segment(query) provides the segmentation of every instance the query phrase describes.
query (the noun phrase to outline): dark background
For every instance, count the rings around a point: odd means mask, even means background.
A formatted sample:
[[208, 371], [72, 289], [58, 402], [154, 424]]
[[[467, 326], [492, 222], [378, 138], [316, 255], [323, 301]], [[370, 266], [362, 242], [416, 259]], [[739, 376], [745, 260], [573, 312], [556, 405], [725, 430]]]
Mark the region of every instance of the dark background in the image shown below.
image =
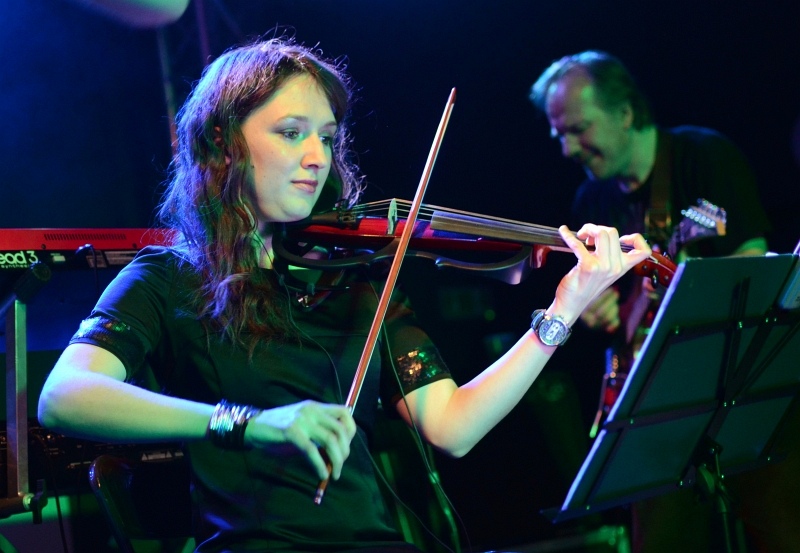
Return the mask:
[[[192, 4], [180, 21], [161, 30], [171, 74], [170, 89], [179, 105], [207, 59], [236, 43], [278, 29], [337, 58], [344, 56], [359, 90], [353, 120], [358, 154], [369, 185], [365, 200], [413, 196], [449, 91], [457, 86], [459, 96], [425, 200], [429, 203], [552, 226], [565, 222], [581, 170], [562, 159], [544, 118], [536, 113], [527, 98], [529, 87], [541, 71], [555, 58], [589, 48], [604, 49], [622, 58], [647, 92], [662, 125], [694, 124], [712, 127], [731, 137], [749, 157], [759, 178], [762, 199], [776, 230], [768, 237], [772, 251], [791, 252], [800, 236], [800, 9], [752, 0], [713, 4], [694, 0], [636, 1], [405, 0], [401, 1], [209, 0]], [[6, 0], [0, 42], [0, 209], [0, 227], [149, 227], [170, 157], [170, 136], [156, 31], [131, 29], [65, 0]], [[538, 515], [540, 509], [557, 505], [564, 497], [572, 471], [567, 441], [548, 448], [546, 437], [555, 426], [542, 415], [541, 401], [532, 395], [464, 460], [436, 459], [446, 487], [475, 547], [490, 548], [529, 542], [562, 532]], [[552, 254], [546, 266], [517, 287], [466, 275], [438, 272], [424, 263], [409, 263], [401, 278], [460, 382], [472, 377], [493, 357], [492, 344], [524, 332], [532, 309], [549, 305], [558, 278], [571, 266], [570, 255]], [[581, 423], [586, 427], [597, 402], [604, 343], [579, 327], [570, 343], [558, 353], [546, 371], [575, 383]]]

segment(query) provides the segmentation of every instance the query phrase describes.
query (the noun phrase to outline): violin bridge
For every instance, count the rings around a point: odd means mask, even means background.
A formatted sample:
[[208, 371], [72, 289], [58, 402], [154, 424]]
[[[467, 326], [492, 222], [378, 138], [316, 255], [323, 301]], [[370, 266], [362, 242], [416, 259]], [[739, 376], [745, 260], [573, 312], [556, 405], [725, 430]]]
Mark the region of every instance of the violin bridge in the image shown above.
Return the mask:
[[394, 235], [396, 227], [397, 219], [397, 199], [393, 197], [390, 201], [387, 214], [387, 235]]

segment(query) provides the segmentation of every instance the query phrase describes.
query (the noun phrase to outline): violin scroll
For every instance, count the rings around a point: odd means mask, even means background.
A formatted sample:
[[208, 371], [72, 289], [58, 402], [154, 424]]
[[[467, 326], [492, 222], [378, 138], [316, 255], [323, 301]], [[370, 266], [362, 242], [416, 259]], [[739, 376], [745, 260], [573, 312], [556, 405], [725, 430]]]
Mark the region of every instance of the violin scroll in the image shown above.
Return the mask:
[[664, 287], [668, 287], [672, 281], [677, 267], [673, 261], [664, 255], [657, 252], [652, 252], [650, 256], [633, 268], [633, 272], [640, 276], [651, 278], [654, 284], [660, 285]]

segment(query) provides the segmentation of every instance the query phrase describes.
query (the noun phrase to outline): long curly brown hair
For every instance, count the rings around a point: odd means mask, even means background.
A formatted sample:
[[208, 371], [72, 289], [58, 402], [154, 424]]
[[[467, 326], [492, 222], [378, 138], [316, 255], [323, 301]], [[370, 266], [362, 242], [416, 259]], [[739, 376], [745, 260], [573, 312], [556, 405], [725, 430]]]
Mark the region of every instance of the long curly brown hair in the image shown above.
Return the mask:
[[232, 340], [252, 351], [257, 342], [294, 335], [287, 317], [284, 297], [264, 272], [258, 270], [259, 250], [254, 241], [261, 240], [256, 231], [255, 211], [248, 193], [250, 155], [242, 131], [242, 125], [248, 115], [265, 103], [289, 79], [298, 75], [311, 75], [329, 99], [339, 129], [334, 137], [332, 167], [314, 211], [321, 211], [339, 201], [346, 206], [354, 205], [362, 191], [362, 180], [354, 163], [346, 118], [352, 99], [352, 87], [341, 62], [324, 59], [321, 53], [286, 39], [271, 39], [256, 42], [227, 51], [206, 68], [176, 117], [178, 136], [177, 151], [171, 167], [171, 177], [158, 214], [163, 225], [178, 231], [178, 244], [200, 280], [195, 296], [200, 318], [210, 322]]

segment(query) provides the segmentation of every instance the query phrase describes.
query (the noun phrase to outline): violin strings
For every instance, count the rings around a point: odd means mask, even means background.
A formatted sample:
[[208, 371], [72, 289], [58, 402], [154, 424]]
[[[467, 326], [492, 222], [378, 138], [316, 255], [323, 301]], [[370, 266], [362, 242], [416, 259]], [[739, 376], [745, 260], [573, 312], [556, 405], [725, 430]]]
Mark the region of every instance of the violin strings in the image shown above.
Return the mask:
[[[517, 232], [531, 236], [554, 238], [560, 241], [560, 234], [556, 228], [504, 218], [438, 206], [431, 204], [422, 204], [418, 216], [419, 220], [430, 222], [437, 213], [452, 214], [475, 218], [485, 222], [493, 222], [508, 225], [512, 225]], [[410, 211], [412, 201], [397, 199], [385, 199], [361, 204], [352, 207], [348, 211], [358, 216], [365, 216], [374, 215], [387, 216], [391, 208], [392, 203], [396, 204], [398, 214], [401, 218]], [[621, 244], [622, 252], [628, 252], [634, 249], [631, 245]]]
[[[453, 214], [482, 219], [480, 220], [507, 224], [541, 234], [547, 234], [553, 236], [559, 236], [558, 230], [554, 228], [531, 223], [520, 222], [515, 220], [449, 208], [428, 204], [422, 204], [418, 218], [429, 221], [437, 213]], [[366, 203], [355, 206], [349, 210], [357, 215], [376, 214], [385, 215], [388, 211], [393, 200], [398, 208], [398, 214], [407, 214], [410, 210], [411, 202], [406, 200], [390, 199]]]

